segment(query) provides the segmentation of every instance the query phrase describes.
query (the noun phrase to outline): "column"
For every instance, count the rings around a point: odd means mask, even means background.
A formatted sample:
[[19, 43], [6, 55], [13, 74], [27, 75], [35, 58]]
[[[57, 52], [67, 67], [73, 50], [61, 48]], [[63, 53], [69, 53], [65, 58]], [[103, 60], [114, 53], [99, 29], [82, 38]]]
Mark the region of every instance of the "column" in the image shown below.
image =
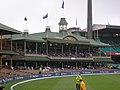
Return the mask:
[[62, 58], [63, 56], [63, 43], [62, 45]]
[[[12, 59], [13, 55], [9, 55], [11, 56], [10, 61], [10, 66], [12, 70]], [[12, 51], [12, 33], [11, 35], [11, 53]]]
[[48, 56], [48, 43], [46, 43], [46, 53]]
[[12, 33], [11, 35], [11, 52], [12, 50]]
[[76, 58], [77, 56], [77, 45], [76, 47]]
[[0, 68], [2, 68], [2, 55], [0, 55]]
[[[0, 68], [2, 68], [2, 55], [0, 55]], [[1, 34], [1, 39], [0, 44], [1, 42], [0, 47], [1, 45], [0, 50], [2, 50], [2, 32]]]
[[62, 64], [62, 68], [65, 68], [63, 66], [63, 62]]
[[38, 65], [36, 61], [36, 70], [38, 67]]
[[16, 52], [17, 50], [18, 45], [17, 47], [17, 41], [16, 44]]
[[0, 47], [2, 51], [2, 32], [1, 34], [1, 47]]
[[37, 51], [38, 47], [37, 49], [38, 45], [36, 41], [36, 55], [37, 53], [38, 49]]
[[26, 41], [24, 41], [24, 56], [26, 53]]
[[76, 63], [76, 70], [78, 68], [77, 61]]
[[11, 55], [10, 64], [11, 70], [12, 68], [12, 62], [13, 64], [12, 59], [13, 55]]

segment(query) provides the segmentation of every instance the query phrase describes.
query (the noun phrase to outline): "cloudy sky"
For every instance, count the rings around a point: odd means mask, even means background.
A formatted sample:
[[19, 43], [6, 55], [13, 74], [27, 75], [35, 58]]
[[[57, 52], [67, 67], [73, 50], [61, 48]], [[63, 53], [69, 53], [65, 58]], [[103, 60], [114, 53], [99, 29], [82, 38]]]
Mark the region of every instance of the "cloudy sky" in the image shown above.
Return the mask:
[[[42, 32], [45, 31], [45, 27], [47, 24], [47, 19], [43, 19], [43, 17], [47, 12], [48, 14], [48, 18], [49, 26], [51, 26], [51, 31], [58, 32], [58, 22], [59, 22], [61, 17], [63, 17], [63, 9], [61, 8], [62, 2], [62, 0], [0, 0], [0, 23], [4, 24], [21, 31], [25, 28], [25, 24], [24, 17], [27, 17], [28, 21], [27, 22], [27, 29], [29, 29], [29, 32], [32, 33]], [[108, 24], [108, 22], [112, 25], [120, 25], [120, 0], [93, 0], [93, 23], [96, 24]], [[64, 16], [66, 19], [68, 23], [68, 28], [70, 27], [74, 27], [76, 22], [76, 17], [77, 19], [77, 26], [82, 28], [80, 29], [82, 29], [86, 28], [87, 24], [87, 0], [64, 0]]]

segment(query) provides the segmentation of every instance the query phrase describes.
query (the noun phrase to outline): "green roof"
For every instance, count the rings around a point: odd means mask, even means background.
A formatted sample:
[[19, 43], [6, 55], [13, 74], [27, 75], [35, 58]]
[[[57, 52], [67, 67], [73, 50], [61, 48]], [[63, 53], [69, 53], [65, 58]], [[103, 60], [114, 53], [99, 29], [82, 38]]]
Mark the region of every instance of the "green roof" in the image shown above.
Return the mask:
[[12, 38], [13, 41], [17, 40], [15, 41], [20, 40], [33, 41], [40, 42], [44, 42], [46, 41], [41, 38], [37, 36], [30, 35], [28, 34], [27, 36], [21, 35], [23, 36], [19, 35]]
[[86, 37], [82, 37], [79, 33], [80, 32], [75, 32], [77, 33], [72, 34], [76, 36], [79, 41], [90, 42], [87, 38], [86, 40]]
[[43, 38], [59, 38], [57, 34], [59, 33], [55, 32], [45, 31], [47, 32], [44, 32], [32, 34], [31, 35]]
[[106, 25], [106, 28], [115, 29], [120, 29], [120, 26], [114, 25]]
[[27, 61], [49, 61], [48, 57], [46, 56], [47, 57], [37, 56], [26, 56], [24, 59]]
[[[106, 44], [99, 41], [96, 41], [92, 39], [86, 39], [85, 37], [79, 36], [81, 35], [77, 32], [73, 34], [71, 33], [66, 32], [68, 31], [55, 32], [51, 32], [50, 29], [46, 29], [46, 31], [44, 32], [32, 34], [23, 35], [25, 34], [21, 35], [23, 34], [17, 35], [13, 35], [12, 41], [13, 40], [23, 40], [35, 42], [46, 42], [47, 39], [49, 43], [50, 42], [61, 43], [76, 44], [91, 45], [92, 46], [111, 46], [108, 44]], [[63, 39], [67, 37], [72, 37], [76, 38], [76, 41], [69, 41]]]
[[10, 27], [0, 23], [0, 31], [1, 31], [3, 35], [8, 34], [18, 34], [23, 33], [19, 31]]
[[97, 62], [112, 62], [114, 61], [110, 58], [112, 57], [94, 57], [94, 61]]
[[109, 44], [101, 43], [103, 42], [92, 40], [94, 39], [88, 39], [90, 40], [90, 44], [93, 46], [111, 46]]
[[[46, 56], [47, 57], [39, 56], [27, 56], [23, 57], [13, 57], [12, 60], [17, 60], [30, 61], [49, 61], [48, 57]], [[6, 59], [4, 60], [8, 60], [10, 59]]]
[[14, 55], [19, 54], [13, 51], [5, 50], [4, 50], [0, 50], [0, 54], [7, 55]]
[[57, 39], [48, 39], [47, 38], [48, 42], [58, 43], [62, 43], [75, 44], [80, 44], [84, 45], [88, 45], [90, 44], [86, 42], [74, 41], [70, 41]]

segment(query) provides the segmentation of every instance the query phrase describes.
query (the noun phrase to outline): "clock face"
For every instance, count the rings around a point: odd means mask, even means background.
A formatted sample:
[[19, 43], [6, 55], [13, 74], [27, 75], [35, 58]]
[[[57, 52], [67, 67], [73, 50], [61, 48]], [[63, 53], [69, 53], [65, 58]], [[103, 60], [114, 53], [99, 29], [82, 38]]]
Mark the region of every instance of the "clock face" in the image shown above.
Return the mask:
[[76, 41], [77, 40], [73, 37], [68, 37], [64, 38], [64, 40]]
[[60, 30], [66, 30], [67, 28], [67, 26], [65, 25], [61, 25], [60, 28]]
[[60, 30], [63, 30], [63, 26], [60, 26]]

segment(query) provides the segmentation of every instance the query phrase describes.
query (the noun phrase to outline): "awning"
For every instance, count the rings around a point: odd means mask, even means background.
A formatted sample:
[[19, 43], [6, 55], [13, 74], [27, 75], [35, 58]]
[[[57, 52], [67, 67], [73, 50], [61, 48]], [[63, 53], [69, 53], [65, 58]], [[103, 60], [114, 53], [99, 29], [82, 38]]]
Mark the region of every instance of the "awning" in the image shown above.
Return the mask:
[[13, 51], [5, 50], [0, 50], [0, 54], [3, 55], [16, 55], [19, 54]]
[[[13, 57], [12, 60], [23, 61], [49, 61], [48, 57], [35, 56], [24, 56], [26, 57], [22, 56], [24, 57]], [[10, 60], [8, 58], [4, 60]]]
[[115, 62], [110, 58], [112, 57], [95, 57], [94, 60], [96, 62]]
[[93, 60], [93, 58], [82, 58], [70, 57], [48, 57], [50, 60], [55, 61], [74, 61], [87, 62], [92, 62]]

